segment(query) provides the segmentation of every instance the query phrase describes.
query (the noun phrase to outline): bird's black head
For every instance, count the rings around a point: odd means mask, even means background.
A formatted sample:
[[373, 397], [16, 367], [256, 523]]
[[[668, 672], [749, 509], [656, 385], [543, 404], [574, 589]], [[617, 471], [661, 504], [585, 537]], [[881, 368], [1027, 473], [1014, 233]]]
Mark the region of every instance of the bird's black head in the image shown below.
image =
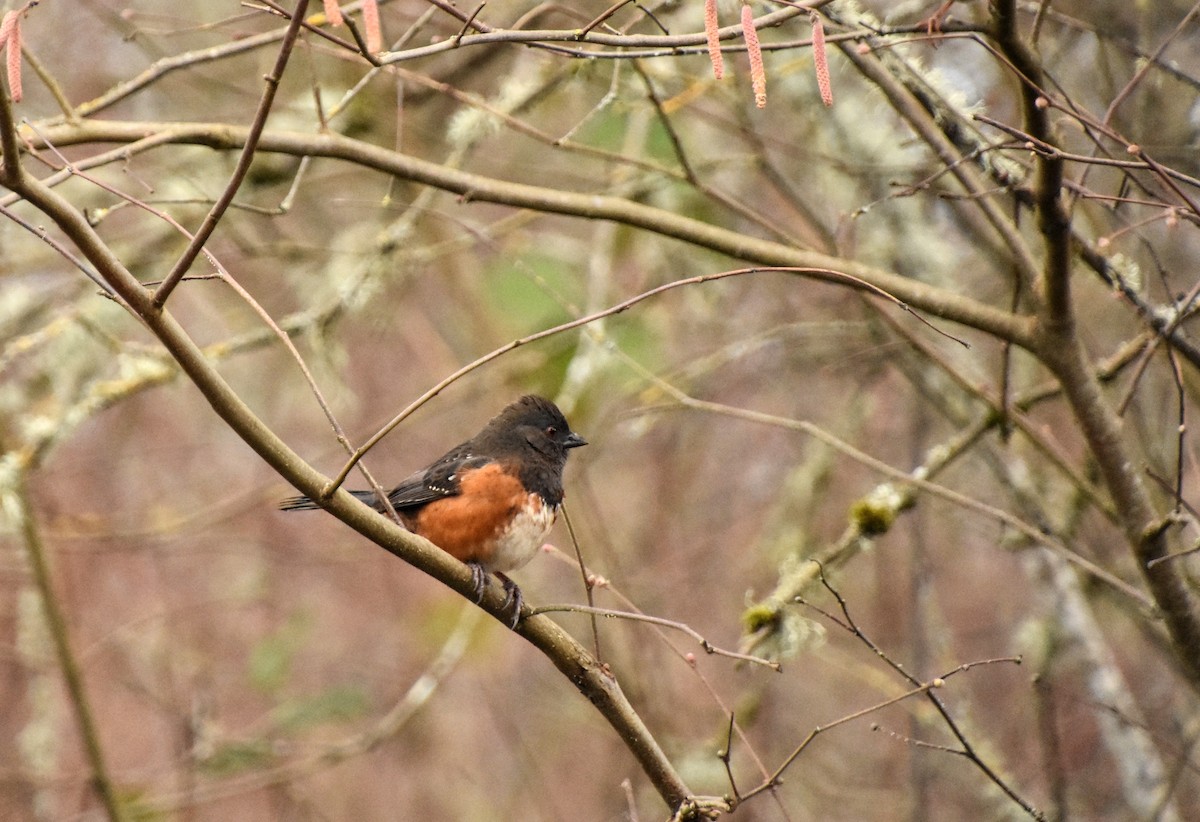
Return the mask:
[[585, 439], [572, 431], [562, 412], [550, 400], [534, 395], [527, 395], [508, 406], [487, 424], [480, 437], [503, 443], [508, 448], [519, 450], [530, 447], [549, 458], [565, 462], [568, 450], [588, 444]]

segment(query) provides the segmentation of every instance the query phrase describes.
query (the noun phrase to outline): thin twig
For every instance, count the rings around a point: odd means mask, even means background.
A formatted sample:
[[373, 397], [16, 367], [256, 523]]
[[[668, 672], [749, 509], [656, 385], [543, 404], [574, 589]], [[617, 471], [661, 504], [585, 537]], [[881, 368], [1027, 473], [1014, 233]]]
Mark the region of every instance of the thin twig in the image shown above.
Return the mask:
[[258, 144], [291, 53], [299, 33], [309, 0], [298, 0], [272, 71], [265, 78], [265, 87], [237, 163], [229, 181], [183, 253], [153, 295], [151, 303], [157, 308], [161, 308], [199, 254], [237, 193], [254, 159]]
[[450, 385], [476, 369], [517, 348], [591, 323], [597, 320], [621, 313], [640, 302], [674, 289], [737, 276], [773, 272], [788, 273], [847, 283], [885, 298], [939, 333], [967, 347], [967, 343], [935, 327], [903, 302], [882, 288], [848, 273], [829, 269], [785, 266], [766, 266], [731, 270], [676, 280], [644, 292], [603, 310], [515, 340], [484, 355], [444, 378], [414, 401], [380, 429], [359, 448], [323, 491], [321, 498], [326, 500], [340, 487], [357, 461], [415, 411]]
[[[382, 64], [369, 50], [352, 17], [346, 16], [343, 21], [354, 39], [354, 44], [339, 37], [326, 29], [303, 20], [301, 24], [306, 30], [348, 51], [361, 56], [377, 68]], [[286, 20], [291, 18], [291, 14], [282, 6], [272, 0], [257, 0], [266, 6], [267, 10]], [[346, 12], [350, 11], [351, 7], [347, 6]]]
[[[219, 260], [206, 248], [201, 248], [201, 252], [217, 272], [216, 276], [227, 284], [253, 311], [283, 345], [298, 364], [309, 387], [331, 426], [340, 444], [352, 456], [355, 452], [353, 446], [291, 338], [273, 319], [269, 314], [233, 277]], [[155, 207], [71, 166], [65, 156], [42, 135], [43, 141], [56, 156], [63, 165], [62, 171], [73, 174], [109, 192], [126, 202], [159, 218], [189, 240], [195, 239], [189, 231], [170, 214]], [[359, 471], [375, 493], [385, 514], [399, 524], [399, 518], [386, 491], [366, 468], [360, 465]], [[201, 280], [205, 277], [188, 277], [192, 280]], [[37, 134], [37, 127], [30, 125]], [[134, 309], [126, 304], [129, 311]], [[39, 156], [43, 163], [47, 161]]]
[[482, 11], [486, 5], [486, 0], [482, 0], [475, 8], [463, 23], [463, 24], [453, 41], [456, 46], [460, 44], [462, 39], [466, 34], [468, 29], [474, 24], [475, 20]]
[[0, 214], [17, 224], [44, 242], [57, 253], [77, 268], [90, 280], [102, 290], [107, 297], [119, 302], [119, 298], [115, 291], [97, 273], [72, 251], [53, 237], [48, 234], [43, 226], [36, 226], [29, 222], [19, 215], [0, 203]]
[[45, 86], [66, 118], [68, 122], [73, 122], [78, 120], [77, 112], [70, 102], [61, 86], [45, 65], [40, 60], [25, 43], [22, 47], [22, 53], [25, 59]]
[[618, 0], [616, 2], [587, 24], [580, 29], [578, 33], [578, 39], [583, 39], [595, 28], [607, 20], [624, 6], [636, 0]]
[[722, 656], [767, 667], [777, 672], [781, 670], [780, 663], [758, 657], [727, 650], [715, 646], [697, 631], [684, 623], [670, 619], [634, 612], [571, 604], [553, 604], [530, 609], [530, 616], [539, 614], [561, 612], [589, 614], [602, 617], [626, 619], [670, 628], [692, 636], [707, 654]]
[[1104, 112], [1103, 123], [1110, 123], [1117, 110], [1152, 68], [1159, 64], [1162, 55], [1170, 44], [1174, 42], [1188, 26], [1200, 11], [1200, 2], [1198, 2], [1183, 16], [1171, 32], [1160, 42], [1155, 51], [1144, 59], [1137, 61], [1141, 64], [1133, 75], [1113, 98]]
[[675, 389], [674, 400], [685, 407], [804, 432], [860, 463], [888, 477], [914, 486], [930, 494], [998, 521], [1014, 529], [1033, 542], [1050, 548], [1081, 569], [1107, 584], [1144, 608], [1150, 609], [1152, 605], [1145, 593], [1096, 563], [1073, 551], [1059, 540], [1036, 526], [1009, 512], [918, 476], [916, 472], [907, 472], [893, 467], [865, 453], [820, 427], [808, 422], [696, 399]]
[[[710, 697], [723, 714], [734, 717], [735, 713], [696, 662], [695, 655], [691, 652], [684, 652], [673, 643], [668, 633], [657, 626], [652, 626], [662, 643], [681, 660], [685, 662], [707, 691]], [[755, 749], [752, 741], [735, 718], [733, 724], [735, 734], [745, 747], [750, 758], [765, 780], [770, 774], [761, 757]], [[627, 610], [637, 613], [641, 613], [636, 604], [615, 585], [609, 580], [601, 578], [603, 588], [619, 600]], [[786, 822], [790, 822], [791, 817], [777, 792], [772, 791], [772, 795], [775, 800], [780, 817]], [[551, 555], [568, 564], [576, 564], [560, 550], [555, 549]], [[585, 569], [590, 579], [597, 577], [589, 570]]]
[[[126, 300], [223, 420], [269, 465], [313, 497], [327, 480], [282, 441], [250, 408], [214, 368], [205, 355], [169, 312], [156, 310], [139, 282], [72, 204], [34, 178], [21, 177], [19, 193], [62, 228], [119, 294]], [[611, 675], [551, 619], [524, 619], [517, 632], [542, 652], [606, 719], [670, 808], [694, 807], [697, 800]], [[466, 596], [473, 594], [475, 585], [468, 568], [425, 540], [405, 531], [344, 492], [331, 502], [330, 509], [342, 521], [369, 540]], [[499, 618], [507, 604], [499, 585], [490, 585], [480, 605]], [[4, 96], [0, 94], [0, 128], [12, 122], [11, 111]]]
[[[579, 570], [581, 575], [588, 606], [594, 608], [595, 604], [594, 587], [594, 578], [590, 576], [582, 556], [581, 548], [573, 524], [564, 503], [561, 509], [564, 521], [575, 552]], [[597, 615], [592, 613], [591, 623], [594, 645], [594, 654], [597, 659], [603, 661], [603, 656], [601, 652]]]
[[852, 617], [847, 601], [820, 571], [820, 581], [837, 602], [842, 615], [841, 621], [810, 603], [803, 603], [826, 616], [849, 632], [911, 685], [915, 689], [904, 696], [914, 693], [925, 693], [943, 719], [945, 725], [961, 746], [961, 754], [967, 758], [989, 778], [995, 785], [1034, 819], [1044, 820], [1044, 815], [1022, 797], [983, 760], [951, 715], [945, 704], [932, 690], [953, 674], [968, 670], [976, 665], [1002, 663], [1020, 664], [1020, 657], [1005, 657], [964, 664], [950, 672], [925, 683], [919, 680], [903, 666], [895, 661], [879, 646], [863, 632]]
[[744, 802], [778, 785], [783, 774], [818, 736], [840, 726], [882, 710], [890, 706], [927, 692], [938, 685], [933, 681], [920, 684], [892, 698], [879, 702], [855, 712], [841, 717], [825, 725], [817, 726], [802, 740], [767, 779], [741, 796], [740, 801]]

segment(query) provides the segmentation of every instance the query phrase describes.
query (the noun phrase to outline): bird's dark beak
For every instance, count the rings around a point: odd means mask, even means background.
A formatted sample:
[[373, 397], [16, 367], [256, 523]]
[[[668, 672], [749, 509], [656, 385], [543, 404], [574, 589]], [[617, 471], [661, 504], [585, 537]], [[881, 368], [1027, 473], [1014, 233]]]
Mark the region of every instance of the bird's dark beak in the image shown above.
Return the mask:
[[566, 449], [574, 448], [584, 446], [588, 444], [586, 440], [576, 433], [572, 432], [563, 440], [563, 447]]

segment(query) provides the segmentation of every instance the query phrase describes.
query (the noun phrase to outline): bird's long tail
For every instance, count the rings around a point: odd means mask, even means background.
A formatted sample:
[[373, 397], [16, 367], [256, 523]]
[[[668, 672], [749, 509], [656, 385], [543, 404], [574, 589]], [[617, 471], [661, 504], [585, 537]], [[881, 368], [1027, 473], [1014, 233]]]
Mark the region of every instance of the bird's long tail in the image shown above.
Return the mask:
[[[279, 509], [284, 511], [315, 510], [323, 507], [305, 495], [283, 499], [279, 504]], [[378, 499], [373, 491], [349, 491], [352, 495], [372, 507], [379, 508]]]

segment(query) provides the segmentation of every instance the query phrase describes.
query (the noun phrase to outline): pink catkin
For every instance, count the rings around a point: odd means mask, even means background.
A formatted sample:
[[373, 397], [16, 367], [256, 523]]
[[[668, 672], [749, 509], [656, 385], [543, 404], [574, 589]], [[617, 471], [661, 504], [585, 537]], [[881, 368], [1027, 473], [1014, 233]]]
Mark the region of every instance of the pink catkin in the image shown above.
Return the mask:
[[825, 42], [825, 33], [820, 17], [814, 13], [812, 17], [812, 40], [814, 64], [818, 87], [823, 104], [827, 107], [833, 106], [833, 96]]
[[337, 0], [324, 0], [323, 3], [325, 17], [332, 27], [339, 27], [345, 22]]
[[6, 62], [7, 78], [12, 101], [19, 102], [23, 99], [23, 93], [21, 73], [21, 52], [20, 11], [9, 11], [4, 17], [0, 27], [0, 48], [6, 48]]
[[705, 0], [704, 21], [708, 53], [712, 66], [715, 80], [723, 80], [724, 72], [723, 58], [718, 35], [718, 23], [717, 0]]
[[743, 4], [741, 10], [741, 21], [744, 39], [747, 49], [750, 65], [750, 71], [756, 106], [763, 109], [766, 105], [766, 78], [761, 49], [753, 19], [753, 12], [748, 4]]
[[339, 6], [337, 0], [324, 0], [323, 4], [325, 16], [332, 27], [339, 27], [345, 22]]
[[380, 18], [377, 0], [364, 0], [362, 6], [363, 19], [367, 49], [372, 55], [383, 51], [383, 42]]

